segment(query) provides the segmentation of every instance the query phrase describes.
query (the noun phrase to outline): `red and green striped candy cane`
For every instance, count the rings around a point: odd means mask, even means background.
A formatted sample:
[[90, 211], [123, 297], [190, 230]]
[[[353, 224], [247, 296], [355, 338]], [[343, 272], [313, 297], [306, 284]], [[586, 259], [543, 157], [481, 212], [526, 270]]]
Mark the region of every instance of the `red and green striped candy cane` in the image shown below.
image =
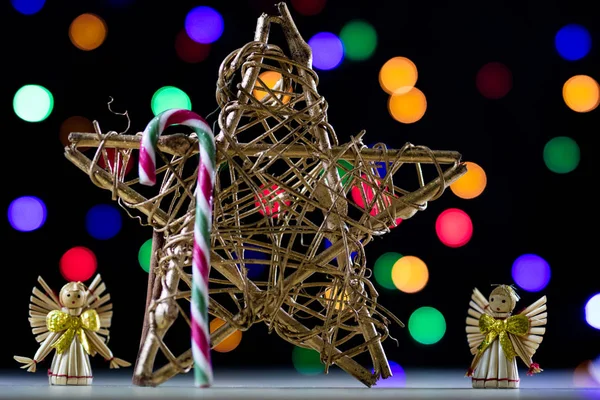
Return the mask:
[[210, 237], [212, 222], [212, 207], [213, 193], [216, 165], [216, 152], [213, 132], [205, 120], [198, 115], [190, 111], [182, 109], [171, 109], [163, 112], [155, 117], [148, 125], [143, 133], [140, 146], [139, 163], [139, 176], [141, 184], [151, 186], [156, 183], [156, 148], [158, 139], [165, 129], [172, 125], [183, 125], [194, 129], [198, 137], [200, 158], [196, 191], [196, 205], [192, 269], [191, 331], [195, 381], [196, 386], [207, 387], [211, 385], [213, 376], [210, 354], [210, 336], [208, 316], [208, 282], [210, 267]]

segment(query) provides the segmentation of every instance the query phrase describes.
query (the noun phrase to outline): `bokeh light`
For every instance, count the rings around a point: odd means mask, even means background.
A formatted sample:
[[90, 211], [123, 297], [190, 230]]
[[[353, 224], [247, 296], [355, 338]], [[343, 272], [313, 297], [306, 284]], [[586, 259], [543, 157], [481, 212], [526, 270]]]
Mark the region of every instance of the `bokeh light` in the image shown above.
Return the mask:
[[26, 15], [32, 15], [38, 13], [42, 9], [45, 4], [45, 0], [11, 0], [12, 6], [20, 13]]
[[173, 86], [164, 86], [157, 90], [152, 97], [151, 102], [151, 108], [155, 116], [169, 109], [182, 109], [191, 110], [191, 101], [188, 95], [182, 90]]
[[[577, 388], [597, 388], [600, 384], [595, 378], [592, 373], [593, 363], [590, 359], [582, 362], [577, 366], [573, 372], [573, 386]], [[596, 397], [593, 395], [588, 397], [591, 399]]]
[[599, 386], [600, 384], [600, 356], [599, 356], [594, 360], [593, 360], [590, 366], [590, 373]]
[[[387, 174], [387, 167], [385, 163], [386, 162], [375, 162], [378, 174], [381, 178], [385, 178]], [[371, 149], [376, 147], [375, 146], [379, 144], [378, 149], [385, 148], [387, 148], [387, 146], [384, 147], [380, 146], [384, 143], [372, 143], [367, 145], [367, 147]], [[389, 164], [391, 165], [391, 161]]]
[[373, 274], [376, 282], [381, 286], [386, 289], [391, 290], [395, 290], [396, 288], [392, 278], [392, 271], [395, 263], [403, 257], [402, 254], [395, 252], [387, 252], [378, 257], [374, 265], [373, 270]]
[[292, 352], [292, 359], [293, 365], [297, 372], [303, 375], [316, 375], [320, 374], [324, 372], [325, 368], [324, 364], [321, 363], [320, 357], [320, 353], [315, 350], [295, 346]]
[[563, 174], [571, 172], [576, 169], [580, 161], [580, 149], [577, 143], [572, 138], [561, 136], [560, 137], [556, 137], [547, 142], [543, 151], [543, 158], [546, 165], [549, 170], [556, 173]]
[[421, 344], [430, 345], [439, 342], [443, 337], [446, 331], [446, 322], [444, 316], [436, 308], [426, 306], [416, 309], [411, 315], [409, 319], [408, 326], [409, 332], [413, 339]]
[[189, 11], [185, 19], [185, 30], [187, 34], [193, 41], [204, 44], [209, 44], [218, 40], [221, 36], [224, 30], [224, 20], [220, 13], [216, 10], [207, 6], [198, 6]]
[[508, 67], [501, 63], [497, 62], [491, 62], [481, 67], [476, 76], [476, 86], [481, 95], [489, 99], [500, 99], [507, 95], [512, 87], [512, 74]]
[[8, 220], [13, 229], [24, 232], [28, 232], [36, 230], [43, 226], [47, 217], [47, 208], [42, 200], [33, 196], [24, 196], [16, 199], [11, 202], [8, 208]]
[[[262, 83], [257, 80], [256, 85], [253, 91], [253, 96], [260, 101], [273, 99], [269, 92], [264, 88], [267, 88], [276, 91], [283, 91], [283, 87], [284, 81], [281, 73], [274, 71], [265, 71], [260, 74], [259, 77]], [[284, 104], [288, 103], [292, 97], [288, 95], [284, 96], [274, 93], [275, 96]], [[291, 86], [287, 91], [292, 91]]]
[[345, 160], [338, 160], [337, 164], [337, 168], [338, 174], [341, 180], [342, 186], [346, 187], [347, 182], [353, 177], [350, 173], [354, 168], [354, 167], [349, 161]]
[[354, 20], [345, 24], [340, 33], [340, 38], [343, 44], [345, 56], [349, 59], [355, 61], [360, 61], [368, 59], [374, 54], [377, 44], [377, 33], [373, 26], [369, 23], [363, 20]]
[[66, 119], [61, 125], [59, 129], [59, 138], [63, 146], [69, 146], [70, 144], [68, 137], [70, 133], [74, 132], [91, 133], [95, 132], [92, 121], [82, 116], [73, 116]]
[[588, 300], [585, 306], [585, 314], [586, 322], [592, 327], [596, 329], [600, 330], [600, 293], [597, 293]]
[[429, 277], [429, 272], [427, 266], [420, 258], [413, 256], [404, 256], [395, 262], [392, 269], [392, 280], [395, 287], [399, 290], [406, 293], [416, 293], [423, 289], [427, 284]]
[[[386, 162], [375, 162], [378, 174], [381, 178], [385, 178], [387, 174], [387, 167], [385, 163]], [[389, 163], [390, 165], [392, 164], [390, 163]]]
[[99, 15], [88, 13], [80, 15], [73, 20], [69, 28], [69, 37], [74, 46], [81, 50], [88, 51], [94, 50], [104, 43], [107, 35], [107, 26], [104, 20]]
[[[388, 361], [392, 374], [392, 376], [386, 379], [379, 379], [373, 389], [382, 388], [401, 388], [406, 386], [406, 374], [403, 368], [397, 363], [393, 361], [389, 360]], [[371, 371], [374, 375], [375, 371], [372, 367]]]
[[[326, 249], [328, 249], [332, 245], [331, 241], [326, 238], [323, 239], [324, 247]], [[357, 252], [356, 251], [352, 251], [350, 255], [351, 260], [355, 260], [353, 259], [357, 256]], [[333, 261], [332, 259], [332, 264], [337, 265], [337, 256]]]
[[[119, 152], [112, 148], [105, 149], [108, 162], [110, 170], [114, 170], [116, 165], [119, 170], [120, 175], [123, 168], [124, 159], [123, 156], [118, 154]], [[135, 164], [134, 155], [130, 154], [129, 158], [125, 167], [125, 175], [129, 174], [132, 169], [134, 164]], [[100, 155], [98, 162], [98, 167], [108, 170], [104, 155]], [[118, 163], [116, 162], [117, 158], [117, 155], [119, 155], [119, 159]]]
[[382, 89], [389, 94], [404, 94], [409, 92], [416, 84], [418, 77], [418, 73], [416, 65], [409, 59], [405, 57], [394, 57], [387, 61], [381, 68], [379, 74], [379, 82]]
[[[356, 183], [351, 189], [350, 193], [353, 200], [360, 208], [366, 209], [367, 205], [371, 207], [369, 212], [371, 216], [376, 216], [383, 212], [385, 212], [387, 207], [392, 204], [392, 195], [385, 189], [383, 195], [375, 201], [376, 194], [373, 185], [381, 186], [381, 180], [376, 180], [372, 183], [366, 174], [362, 174], [363, 179]], [[393, 225], [388, 228], [393, 228], [397, 226], [402, 222], [402, 218], [397, 218], [394, 225]], [[382, 201], [384, 207], [382, 211], [378, 210]]]
[[591, 35], [585, 27], [577, 24], [568, 24], [558, 31], [555, 37], [555, 47], [561, 57], [566, 60], [571, 61], [575, 61], [583, 58], [589, 53], [592, 43]]
[[93, 238], [100, 240], [106, 240], [112, 238], [118, 234], [122, 226], [122, 218], [120, 212], [115, 206], [107, 204], [100, 204], [94, 206], [87, 212], [85, 220], [86, 229]]
[[142, 269], [146, 272], [150, 272], [150, 265], [152, 253], [152, 239], [147, 239], [141, 246], [138, 252], [138, 261]]
[[[361, 175], [362, 180], [354, 185], [353, 186], [350, 193], [353, 200], [358, 206], [364, 209], [365, 207], [365, 203], [370, 204], [373, 200], [375, 196], [373, 185], [371, 182], [372, 179], [368, 178], [366, 174]], [[375, 185], [380, 186], [380, 182], [378, 180], [374, 182]]]
[[[246, 261], [243, 264], [247, 270], [247, 277], [251, 279], [257, 278], [262, 275], [269, 263], [269, 257], [266, 253], [253, 249], [244, 248], [242, 251], [242, 260], [254, 260], [257, 262], [248, 263], [250, 262]], [[234, 258], [238, 258], [234, 251], [233, 253]], [[262, 259], [265, 262], [261, 262]], [[241, 264], [238, 265], [241, 267]]]
[[59, 268], [62, 275], [67, 281], [79, 281], [84, 282], [91, 278], [96, 271], [97, 267], [97, 260], [95, 254], [88, 248], [82, 246], [78, 246], [70, 249], [64, 253], [59, 262]]
[[464, 199], [472, 199], [478, 197], [484, 190], [487, 184], [487, 177], [485, 171], [478, 164], [471, 162], [464, 162], [468, 171], [450, 186], [451, 191], [458, 197]]
[[308, 44], [311, 48], [313, 53], [313, 67], [322, 70], [330, 70], [336, 68], [342, 61], [344, 57], [344, 48], [342, 42], [338, 36], [330, 32], [321, 32], [316, 34], [311, 38], [309, 39]]
[[306, 16], [313, 16], [319, 14], [324, 8], [326, 4], [326, 0], [291, 0], [292, 7], [300, 14]]
[[550, 280], [551, 274], [550, 267], [546, 260], [539, 256], [534, 254], [525, 254], [520, 256], [513, 262], [512, 269], [512, 275], [513, 279], [518, 286], [524, 290], [531, 292], [537, 292], [545, 288]]
[[451, 208], [442, 212], [437, 218], [435, 227], [437, 235], [441, 242], [448, 247], [455, 248], [461, 247], [467, 244], [471, 239], [473, 232], [473, 225], [471, 219], [466, 212], [455, 208]]
[[[221, 342], [212, 348], [212, 350], [222, 353], [230, 352], [237, 348], [241, 342], [242, 338], [242, 332], [239, 330], [235, 330]], [[225, 324], [225, 321], [219, 318], [215, 318], [210, 322], [209, 327], [210, 333], [212, 333], [220, 327]]]
[[577, 75], [568, 79], [563, 86], [562, 96], [567, 106], [572, 110], [580, 113], [584, 113], [592, 111], [597, 108], [600, 101], [600, 88], [596, 80], [586, 75]]
[[324, 299], [329, 303], [334, 303], [334, 309], [338, 311], [344, 310], [350, 298], [348, 293], [345, 289], [343, 293], [338, 287], [332, 288], [331, 287], [326, 289], [324, 295]]
[[[346, 184], [352, 177], [352, 173], [351, 175], [350, 171], [354, 170], [354, 166], [348, 161], [341, 159], [337, 161], [337, 168], [338, 174], [341, 180], [342, 185], [346, 188]], [[318, 176], [322, 176], [325, 170], [321, 170]]]
[[[290, 206], [291, 201], [286, 194], [284, 189], [275, 184], [271, 185], [270, 188], [266, 188], [264, 184], [262, 184], [258, 193], [258, 196], [255, 195], [255, 205], [258, 209], [259, 214], [268, 216], [274, 218], [278, 218], [280, 215], [279, 211], [285, 207]], [[285, 208], [283, 212], [286, 212]]]
[[208, 44], [199, 43], [191, 39], [188, 35], [185, 30], [181, 30], [176, 36], [175, 47], [176, 52], [179, 58], [185, 62], [190, 63], [197, 63], [206, 59], [209, 55], [211, 46]]
[[427, 108], [427, 101], [425, 96], [421, 90], [413, 86], [407, 93], [394, 94], [389, 97], [388, 108], [390, 115], [397, 121], [405, 124], [409, 124], [417, 122], [424, 116]]
[[54, 100], [53, 96], [49, 90], [42, 86], [33, 84], [22, 86], [15, 94], [13, 100], [13, 107], [14, 111], [18, 117], [27, 122], [41, 122], [48, 118], [52, 111], [54, 104]]

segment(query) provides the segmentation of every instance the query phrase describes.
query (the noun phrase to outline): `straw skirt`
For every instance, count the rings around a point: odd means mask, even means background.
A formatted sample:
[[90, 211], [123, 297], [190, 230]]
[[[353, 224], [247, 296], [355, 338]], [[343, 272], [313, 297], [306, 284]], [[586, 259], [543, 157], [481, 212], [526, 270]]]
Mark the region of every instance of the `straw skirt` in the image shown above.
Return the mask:
[[519, 377], [516, 357], [509, 361], [504, 353], [499, 340], [495, 340], [484, 352], [479, 361], [473, 373], [472, 380], [472, 386], [475, 388], [519, 388]]
[[91, 385], [93, 379], [89, 356], [85, 351], [79, 340], [78, 335], [75, 335], [69, 347], [62, 353], [55, 352], [51, 367], [48, 371], [49, 381], [50, 385]]

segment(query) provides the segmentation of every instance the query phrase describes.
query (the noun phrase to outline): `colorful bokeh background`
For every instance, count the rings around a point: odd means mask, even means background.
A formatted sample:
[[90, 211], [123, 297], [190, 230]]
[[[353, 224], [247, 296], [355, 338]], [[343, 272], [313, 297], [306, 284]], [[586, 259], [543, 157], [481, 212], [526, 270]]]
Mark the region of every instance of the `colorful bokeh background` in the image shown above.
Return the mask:
[[[536, 10], [516, 5], [479, 3], [473, 10], [465, 4], [382, 3], [296, 0], [288, 2], [297, 24], [314, 53], [313, 65], [320, 77], [320, 91], [330, 103], [329, 118], [342, 140], [366, 128], [369, 147], [379, 142], [398, 149], [406, 142], [462, 152], [469, 171], [440, 198], [410, 220], [398, 221], [391, 233], [367, 246], [366, 252], [381, 302], [407, 324], [405, 329], [394, 327], [391, 332], [400, 345], [386, 345], [395, 376], [384, 385], [402, 386], [406, 383], [405, 369], [429, 367], [465, 368], [471, 363], [463, 327], [472, 287], [488, 292], [492, 283], [513, 283], [521, 295], [521, 308], [546, 293], [551, 321], [536, 360], [544, 367], [573, 369], [576, 385], [600, 385], [600, 292], [594, 234], [598, 222], [593, 174], [599, 100], [599, 35], [584, 3], [549, 1]], [[5, 39], [4, 60], [5, 76], [0, 92], [0, 110], [5, 122], [4, 225], [5, 280], [15, 321], [14, 334], [19, 352], [35, 351], [26, 319], [29, 292], [39, 274], [59, 288], [63, 279], [86, 280], [96, 271], [104, 275], [115, 305], [114, 352], [134, 360], [141, 326], [152, 243], [150, 228], [141, 226], [61, 155], [70, 131], [93, 132], [95, 119], [103, 130], [139, 132], [153, 116], [169, 108], [187, 108], [206, 116], [215, 110], [215, 81], [219, 65], [227, 54], [251, 40], [257, 16], [271, 8], [273, 1], [240, 1], [226, 8], [222, 2], [67, 1], [13, 0], [0, 6], [0, 32]], [[272, 338], [262, 325], [243, 333], [238, 331], [215, 349], [215, 365], [237, 367], [288, 365], [305, 375], [324, 373], [317, 353]], [[264, 254], [248, 248], [241, 257], [257, 261], [248, 266], [251, 279], [265, 275]], [[271, 88], [281, 77], [267, 74], [260, 78]], [[361, 187], [352, 188], [349, 197], [362, 202]], [[128, 176], [135, 176], [134, 158], [125, 166]], [[224, 321], [212, 320], [211, 330], [217, 329]], [[13, 368], [12, 359], [1, 365]]]

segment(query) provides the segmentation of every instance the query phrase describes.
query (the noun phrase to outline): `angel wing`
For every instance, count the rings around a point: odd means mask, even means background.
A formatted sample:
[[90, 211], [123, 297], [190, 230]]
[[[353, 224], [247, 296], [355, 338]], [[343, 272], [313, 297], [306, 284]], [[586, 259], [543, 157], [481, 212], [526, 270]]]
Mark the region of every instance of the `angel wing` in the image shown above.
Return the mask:
[[51, 311], [61, 309], [60, 302], [56, 294], [46, 283], [41, 276], [38, 276], [38, 282], [42, 288], [43, 291], [34, 286], [32, 292], [30, 299], [29, 310], [29, 320], [31, 328], [37, 342], [40, 343], [46, 339], [50, 333], [47, 328], [46, 321], [47, 314]]
[[101, 339], [106, 343], [108, 343], [110, 336], [110, 331], [112, 316], [113, 315], [112, 306], [109, 292], [103, 295], [106, 291], [106, 285], [102, 280], [100, 274], [97, 274], [94, 278], [92, 282], [88, 287], [87, 303], [83, 310], [91, 309], [95, 309], [99, 316], [100, 320], [100, 328], [98, 332], [96, 332]]
[[543, 296], [521, 312], [519, 314], [524, 315], [529, 319], [530, 325], [529, 332], [524, 336], [510, 335], [511, 340], [516, 353], [529, 367], [533, 364], [532, 358], [543, 340], [543, 336], [546, 330], [545, 326], [547, 322], [547, 306], [546, 304], [547, 300], [546, 296]]
[[470, 348], [471, 354], [476, 355], [478, 351], [478, 347], [484, 339], [485, 337], [481, 332], [479, 326], [479, 320], [482, 314], [487, 314], [493, 316], [492, 312], [490, 310], [488, 301], [478, 289], [474, 288], [469, 305], [468, 314], [466, 321], [466, 326], [467, 340]]

